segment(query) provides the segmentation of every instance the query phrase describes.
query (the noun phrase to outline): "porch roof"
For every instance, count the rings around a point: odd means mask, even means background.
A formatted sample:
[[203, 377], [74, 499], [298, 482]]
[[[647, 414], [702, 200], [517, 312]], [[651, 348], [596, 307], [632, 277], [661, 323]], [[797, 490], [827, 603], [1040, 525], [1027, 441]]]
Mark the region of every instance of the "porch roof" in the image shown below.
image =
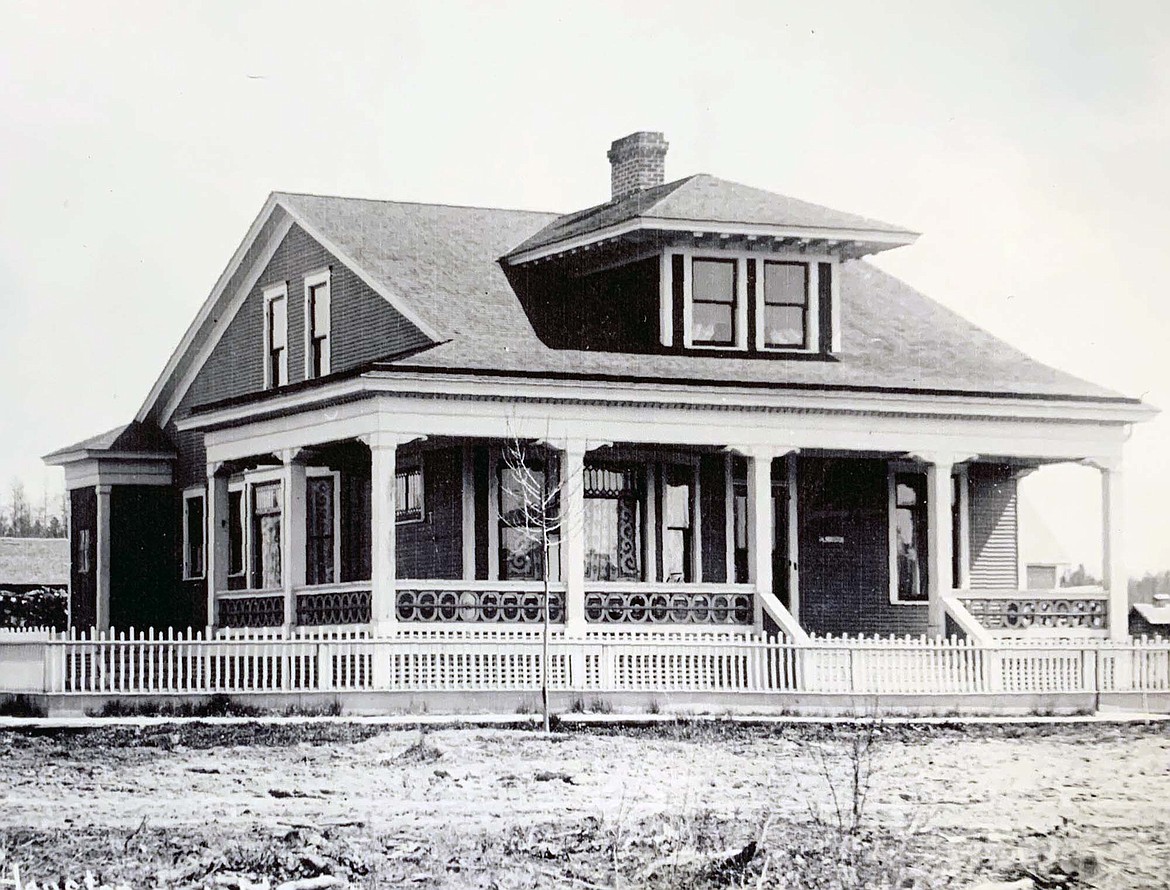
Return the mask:
[[842, 349], [830, 359], [783, 356], [756, 358], [674, 354], [664, 355], [551, 349], [537, 337], [497, 258], [559, 219], [555, 214], [277, 193], [277, 200], [332, 240], [367, 273], [404, 300], [442, 336], [434, 346], [376, 363], [379, 370], [498, 372], [536, 376], [624, 376], [689, 383], [731, 383], [760, 386], [1019, 396], [1034, 398], [1139, 402], [1034, 360], [897, 279], [863, 261], [848, 261], [841, 266]]

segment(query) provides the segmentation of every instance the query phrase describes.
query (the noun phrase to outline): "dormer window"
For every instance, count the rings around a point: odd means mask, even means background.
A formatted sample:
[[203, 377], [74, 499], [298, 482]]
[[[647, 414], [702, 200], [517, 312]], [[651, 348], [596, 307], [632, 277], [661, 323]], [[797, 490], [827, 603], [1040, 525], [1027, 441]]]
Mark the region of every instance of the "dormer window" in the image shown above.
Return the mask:
[[757, 302], [758, 313], [759, 347], [767, 349], [806, 349], [809, 345], [809, 264], [801, 262], [781, 262], [763, 261], [762, 299]]
[[731, 347], [736, 344], [737, 286], [736, 261], [699, 258], [695, 258], [692, 263], [691, 290], [691, 344], [697, 346], [720, 346]]
[[680, 345], [685, 349], [780, 353], [815, 353], [832, 350], [829, 334], [834, 328], [833, 282], [835, 261], [830, 256], [721, 250], [666, 249], [660, 267], [660, 344], [668, 347]]
[[746, 261], [736, 257], [694, 255], [685, 257], [683, 266], [684, 342], [687, 347], [706, 349], [745, 349], [747, 345], [747, 308]]

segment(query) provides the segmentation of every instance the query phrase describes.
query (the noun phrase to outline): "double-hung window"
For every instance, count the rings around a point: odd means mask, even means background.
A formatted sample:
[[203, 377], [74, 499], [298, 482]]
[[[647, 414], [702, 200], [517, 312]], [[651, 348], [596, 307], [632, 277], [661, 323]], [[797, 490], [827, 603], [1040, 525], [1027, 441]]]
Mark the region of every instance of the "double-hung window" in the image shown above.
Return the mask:
[[695, 514], [696, 470], [690, 466], [668, 464], [663, 467], [662, 506], [662, 568], [664, 580], [670, 582], [690, 582], [695, 580], [696, 561], [694, 524]]
[[183, 498], [183, 580], [203, 579], [205, 573], [205, 493], [201, 488], [185, 492]]
[[266, 289], [264, 293], [265, 355], [265, 388], [274, 388], [288, 384], [287, 285], [283, 283]]
[[808, 275], [809, 265], [802, 262], [778, 262], [764, 261], [763, 265], [762, 290], [758, 307], [758, 318], [760, 334], [760, 346], [767, 349], [804, 349], [808, 347]]
[[305, 278], [306, 379], [313, 379], [328, 375], [331, 369], [331, 290], [330, 271], [327, 269]]
[[693, 346], [714, 346], [734, 347], [738, 341], [738, 301], [737, 262], [731, 259], [694, 258], [692, 262], [691, 287], [691, 318], [690, 341]]
[[252, 514], [251, 521], [252, 543], [252, 589], [274, 589], [282, 586], [282, 558], [281, 549], [282, 527], [282, 486], [280, 482], [255, 484], [252, 488]]
[[592, 581], [617, 581], [640, 580], [642, 576], [641, 557], [642, 538], [640, 517], [642, 498], [641, 469], [634, 465], [589, 465], [584, 468], [584, 498], [585, 578]]

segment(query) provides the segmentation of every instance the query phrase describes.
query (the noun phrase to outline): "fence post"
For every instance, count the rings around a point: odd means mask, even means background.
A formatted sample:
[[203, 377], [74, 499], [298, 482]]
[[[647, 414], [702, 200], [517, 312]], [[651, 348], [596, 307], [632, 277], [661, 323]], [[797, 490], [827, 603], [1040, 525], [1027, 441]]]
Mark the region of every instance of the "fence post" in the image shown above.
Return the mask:
[[335, 686], [333, 650], [332, 642], [318, 640], [316, 648], [318, 687], [321, 691], [332, 691]]

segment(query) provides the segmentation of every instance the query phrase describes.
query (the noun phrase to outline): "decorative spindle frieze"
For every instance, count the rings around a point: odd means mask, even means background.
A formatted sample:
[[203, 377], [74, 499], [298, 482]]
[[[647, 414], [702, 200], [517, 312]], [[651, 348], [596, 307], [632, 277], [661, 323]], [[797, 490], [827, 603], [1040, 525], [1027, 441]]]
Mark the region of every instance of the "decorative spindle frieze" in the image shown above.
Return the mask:
[[218, 627], [249, 628], [278, 627], [284, 623], [284, 597], [280, 595], [264, 595], [258, 596], [223, 598], [218, 601]]
[[1108, 601], [1103, 593], [1100, 597], [1084, 598], [1038, 597], [1025, 594], [1015, 598], [993, 597], [982, 598], [974, 594], [962, 598], [963, 605], [981, 625], [991, 630], [1020, 631], [1032, 628], [1103, 630], [1108, 629]]
[[371, 590], [346, 590], [305, 593], [297, 594], [297, 625], [304, 626], [363, 624], [371, 621]]
[[585, 613], [587, 622], [594, 624], [681, 624], [704, 625], [751, 625], [753, 613], [753, 594], [744, 592], [740, 593], [694, 591], [644, 592], [631, 590], [611, 591], [595, 591], [586, 592]]
[[[415, 589], [403, 588], [397, 592], [396, 612], [399, 622], [436, 622], [528, 624], [544, 622], [543, 608], [544, 594], [542, 590], [467, 590]], [[549, 622], [560, 623], [564, 621], [564, 601], [562, 592], [554, 591], [549, 593]]]

